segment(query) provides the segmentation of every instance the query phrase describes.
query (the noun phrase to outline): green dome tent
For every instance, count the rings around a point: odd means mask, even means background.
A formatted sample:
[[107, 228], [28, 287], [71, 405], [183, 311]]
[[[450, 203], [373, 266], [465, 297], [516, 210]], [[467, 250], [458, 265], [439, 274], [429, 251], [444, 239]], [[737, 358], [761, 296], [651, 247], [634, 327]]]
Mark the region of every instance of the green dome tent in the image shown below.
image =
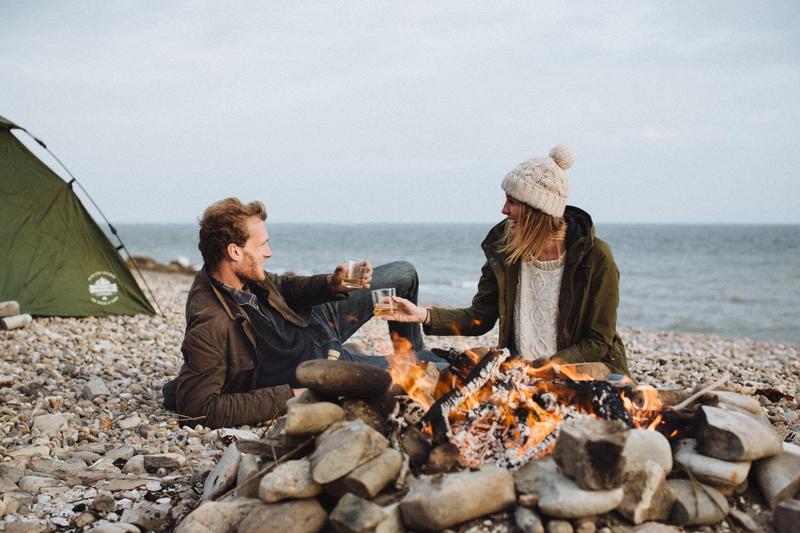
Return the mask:
[[73, 180], [67, 183], [48, 167], [11, 133], [12, 129], [25, 130], [0, 115], [0, 301], [17, 300], [23, 313], [42, 316], [89, 316], [151, 314], [155, 312], [115, 247], [86, 210], [72, 188]]

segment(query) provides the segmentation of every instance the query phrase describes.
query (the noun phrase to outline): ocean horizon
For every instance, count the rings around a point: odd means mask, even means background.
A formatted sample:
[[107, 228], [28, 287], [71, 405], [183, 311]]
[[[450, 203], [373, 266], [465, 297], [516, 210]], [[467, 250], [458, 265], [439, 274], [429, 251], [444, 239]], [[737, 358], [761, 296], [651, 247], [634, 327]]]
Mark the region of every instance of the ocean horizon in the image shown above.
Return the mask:
[[[793, 343], [800, 343], [800, 224], [767, 224], [597, 223], [597, 236], [610, 244], [620, 271], [620, 304], [618, 310], [618, 325]], [[267, 223], [273, 255], [264, 268], [277, 273], [291, 272], [303, 275], [330, 271], [345, 258], [365, 258], [377, 265], [398, 260], [413, 262], [420, 276], [420, 303], [456, 307], [468, 306], [475, 292], [484, 258], [480, 243], [494, 223]], [[130, 254], [150, 257], [162, 263], [178, 259], [198, 267], [202, 262], [197, 246], [197, 225], [188, 223], [114, 223]]]

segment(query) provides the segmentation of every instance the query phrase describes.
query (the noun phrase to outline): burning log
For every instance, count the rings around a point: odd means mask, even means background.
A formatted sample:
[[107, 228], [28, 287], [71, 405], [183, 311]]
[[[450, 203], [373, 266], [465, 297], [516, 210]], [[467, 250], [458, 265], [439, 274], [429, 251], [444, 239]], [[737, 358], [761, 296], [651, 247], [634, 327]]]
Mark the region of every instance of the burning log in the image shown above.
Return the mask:
[[489, 351], [469, 373], [463, 386], [452, 390], [437, 400], [424, 417], [432, 424], [434, 442], [440, 444], [448, 441], [451, 434], [451, 428], [449, 418], [450, 414], [466, 400], [476, 394], [498, 371], [501, 363], [509, 357], [510, 353], [506, 349]]

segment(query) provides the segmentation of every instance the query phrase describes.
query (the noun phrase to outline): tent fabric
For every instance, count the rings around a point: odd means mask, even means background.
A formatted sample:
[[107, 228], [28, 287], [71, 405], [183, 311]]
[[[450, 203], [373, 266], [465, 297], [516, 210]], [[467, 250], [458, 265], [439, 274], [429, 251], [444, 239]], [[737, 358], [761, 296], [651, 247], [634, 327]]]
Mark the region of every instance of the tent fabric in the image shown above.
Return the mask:
[[0, 128], [3, 129], [21, 128], [9, 120], [1, 116], [0, 117]]
[[41, 316], [72, 316], [77, 317], [115, 315], [155, 314], [154, 310], [114, 246], [88, 213], [71, 187], [40, 160], [10, 132], [18, 126], [0, 116], [0, 301], [17, 300], [23, 313]]

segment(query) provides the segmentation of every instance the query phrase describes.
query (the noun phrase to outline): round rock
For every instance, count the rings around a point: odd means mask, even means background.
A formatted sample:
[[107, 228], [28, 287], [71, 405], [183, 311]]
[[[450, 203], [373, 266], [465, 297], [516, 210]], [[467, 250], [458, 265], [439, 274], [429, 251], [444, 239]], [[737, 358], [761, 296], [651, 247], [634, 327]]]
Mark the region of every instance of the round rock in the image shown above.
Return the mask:
[[301, 363], [296, 370], [296, 376], [300, 384], [316, 392], [324, 395], [339, 396], [350, 398], [372, 398], [385, 394], [391, 383], [391, 377], [388, 372], [376, 366], [355, 362], [331, 360], [313, 360]]

